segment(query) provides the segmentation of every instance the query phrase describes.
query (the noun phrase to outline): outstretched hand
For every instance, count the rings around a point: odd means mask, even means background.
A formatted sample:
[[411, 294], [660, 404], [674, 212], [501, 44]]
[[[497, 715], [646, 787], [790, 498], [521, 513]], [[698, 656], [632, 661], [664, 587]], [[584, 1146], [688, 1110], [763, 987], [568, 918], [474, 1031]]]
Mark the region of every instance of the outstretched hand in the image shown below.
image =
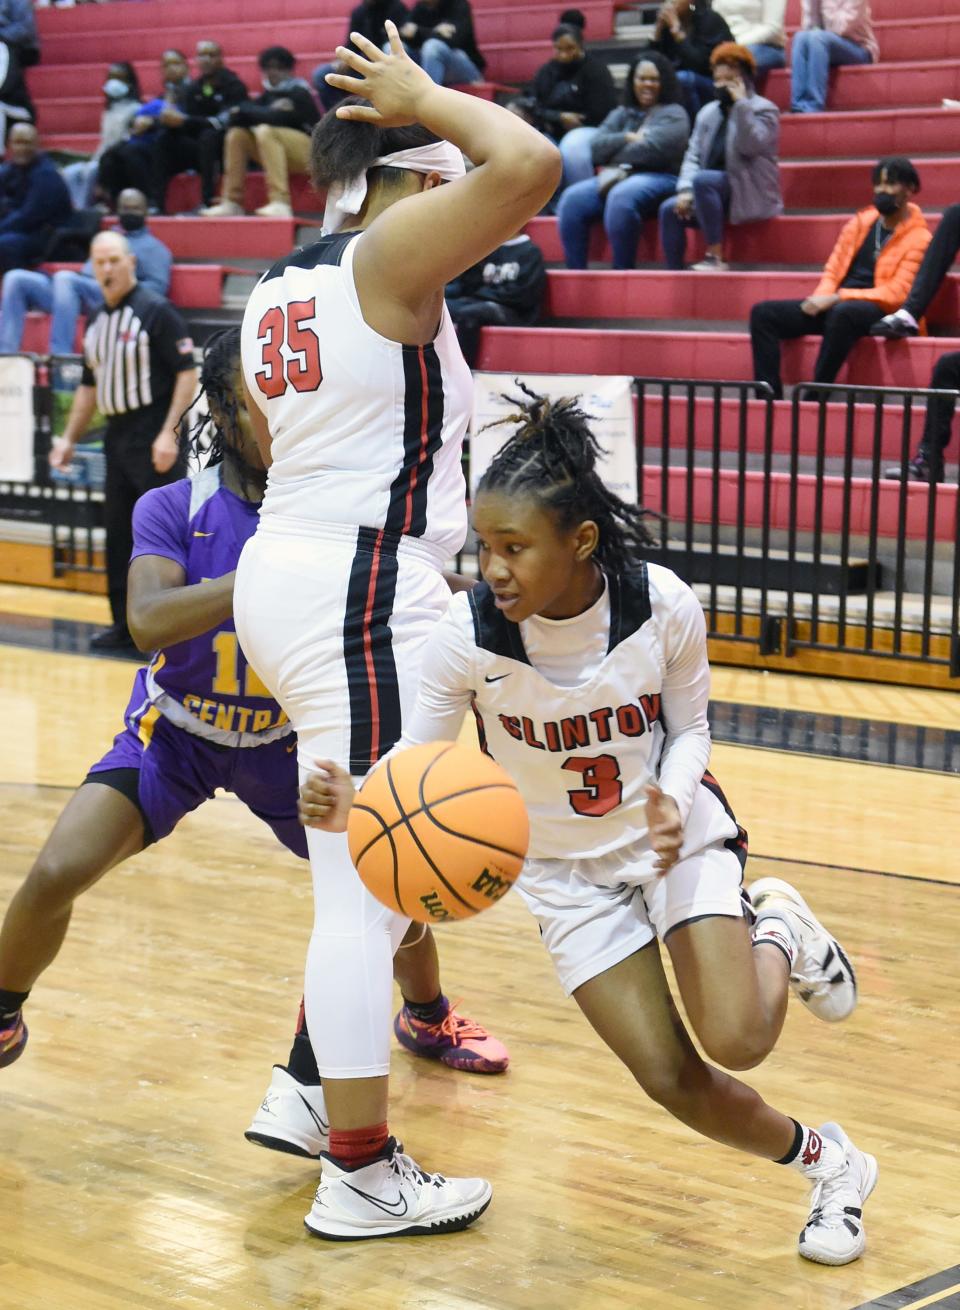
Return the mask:
[[326, 82], [348, 94], [362, 96], [370, 105], [341, 105], [336, 110], [337, 117], [355, 121], [372, 122], [383, 128], [405, 126], [418, 121], [418, 107], [423, 94], [436, 86], [431, 79], [406, 53], [395, 23], [387, 20], [385, 28], [389, 41], [389, 53], [382, 50], [360, 33], [352, 32], [349, 38], [357, 50], [342, 46], [336, 48], [336, 57], [352, 73], [327, 73]]
[[651, 844], [657, 857], [654, 870], [662, 877], [677, 862], [683, 838], [682, 820], [676, 801], [664, 793], [654, 783], [646, 787], [648, 828]]
[[316, 772], [310, 774], [300, 788], [298, 803], [298, 816], [302, 825], [330, 832], [341, 832], [346, 830], [348, 817], [355, 795], [355, 790], [351, 776], [341, 767], [330, 760], [316, 761]]

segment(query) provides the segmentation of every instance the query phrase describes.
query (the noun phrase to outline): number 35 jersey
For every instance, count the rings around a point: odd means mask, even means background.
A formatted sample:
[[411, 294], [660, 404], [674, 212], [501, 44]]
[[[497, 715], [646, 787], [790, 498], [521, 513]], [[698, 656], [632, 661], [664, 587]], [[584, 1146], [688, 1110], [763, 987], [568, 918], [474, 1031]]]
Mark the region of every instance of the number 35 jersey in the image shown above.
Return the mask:
[[261, 515], [261, 530], [308, 533], [310, 523], [342, 524], [422, 538], [445, 559], [460, 549], [466, 536], [465, 484], [461, 467], [462, 445], [472, 408], [472, 380], [445, 305], [435, 341], [423, 346], [398, 344], [379, 335], [363, 319], [354, 281], [353, 260], [362, 233], [333, 234], [279, 261], [261, 279], [248, 301], [242, 327], [242, 363], [247, 390], [266, 418], [272, 439], [272, 465]]
[[531, 820], [531, 858], [583, 860], [622, 851], [641, 872], [655, 860], [648, 841], [645, 787], [654, 782], [677, 801], [684, 824], [683, 856], [738, 835], [736, 822], [715, 793], [707, 768], [711, 748], [708, 723], [709, 673], [703, 612], [693, 592], [668, 569], [646, 564], [630, 574], [606, 577], [604, 593], [586, 612], [568, 620], [548, 620], [538, 616], [518, 624], [505, 619], [486, 584], [454, 597], [425, 655], [417, 704], [406, 726], [401, 745], [456, 735], [456, 715], [472, 703], [482, 746], [511, 774], [523, 797]]
[[[224, 746], [240, 747], [261, 745], [292, 733], [291, 723], [243, 657], [231, 619], [205, 633], [156, 652], [148, 668], [143, 672], [145, 712], [151, 708], [188, 732]], [[221, 485], [221, 465], [214, 465], [193, 477], [147, 491], [136, 503], [133, 518], [134, 544], [131, 561], [141, 556], [161, 556], [182, 566], [185, 586], [233, 573], [244, 544], [256, 531], [258, 506], [238, 497]]]

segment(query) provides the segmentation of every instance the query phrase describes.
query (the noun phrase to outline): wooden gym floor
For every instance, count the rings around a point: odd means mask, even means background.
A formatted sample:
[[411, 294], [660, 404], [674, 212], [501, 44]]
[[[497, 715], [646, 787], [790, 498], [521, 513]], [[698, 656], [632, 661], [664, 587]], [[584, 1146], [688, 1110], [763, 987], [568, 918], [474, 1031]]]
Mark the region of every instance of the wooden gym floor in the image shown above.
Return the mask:
[[[747, 1078], [782, 1109], [815, 1124], [833, 1117], [881, 1161], [880, 1183], [865, 1212], [869, 1244], [864, 1260], [837, 1271], [805, 1263], [794, 1248], [806, 1211], [806, 1186], [794, 1174], [702, 1141], [646, 1101], [558, 988], [532, 921], [513, 897], [479, 920], [439, 932], [445, 989], [508, 1043], [514, 1063], [502, 1078], [461, 1075], [395, 1051], [392, 1126], [424, 1166], [491, 1177], [495, 1202], [472, 1231], [446, 1237], [336, 1246], [309, 1238], [301, 1225], [319, 1172], [313, 1163], [249, 1147], [242, 1136], [276, 1062], [285, 1061], [297, 1007], [311, 911], [308, 875], [236, 801], [221, 798], [186, 820], [170, 839], [113, 873], [79, 902], [64, 951], [33, 993], [27, 1054], [0, 1076], [0, 1308], [6, 1310], [413, 1310], [680, 1310], [834, 1310], [960, 1306], [956, 1129], [960, 906], [957, 824], [960, 813], [960, 698], [949, 693], [716, 669], [714, 771], [751, 834], [750, 877], [773, 873], [795, 880], [842, 938], [860, 969], [862, 1004], [843, 1029], [827, 1028], [793, 1005], [778, 1050]], [[135, 664], [84, 656], [86, 625], [106, 620], [103, 600], [0, 586], [0, 643], [0, 682], [0, 906], [5, 906], [67, 796], [119, 727]]]

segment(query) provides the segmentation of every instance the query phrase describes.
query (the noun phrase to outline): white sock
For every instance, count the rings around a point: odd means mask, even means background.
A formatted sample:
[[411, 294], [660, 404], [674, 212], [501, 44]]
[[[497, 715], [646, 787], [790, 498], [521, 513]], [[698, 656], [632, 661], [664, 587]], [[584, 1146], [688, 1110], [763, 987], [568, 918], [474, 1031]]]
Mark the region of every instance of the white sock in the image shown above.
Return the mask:
[[764, 943], [777, 947], [787, 958], [792, 973], [798, 952], [798, 944], [788, 921], [772, 911], [767, 914], [761, 914], [753, 928], [752, 937], [754, 946]]
[[788, 1162], [790, 1167], [814, 1181], [837, 1172], [843, 1167], [845, 1159], [844, 1149], [839, 1143], [802, 1124], [797, 1124], [803, 1136], [794, 1159]]

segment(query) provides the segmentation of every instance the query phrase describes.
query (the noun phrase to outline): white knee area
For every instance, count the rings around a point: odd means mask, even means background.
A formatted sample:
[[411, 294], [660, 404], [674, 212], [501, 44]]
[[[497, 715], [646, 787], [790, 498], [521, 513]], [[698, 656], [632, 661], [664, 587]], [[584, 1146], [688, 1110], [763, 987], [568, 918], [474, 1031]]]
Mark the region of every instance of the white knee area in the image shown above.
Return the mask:
[[315, 921], [307, 956], [304, 990], [307, 1025], [321, 1078], [358, 1078], [382, 1076], [388, 1074], [393, 996], [393, 957], [411, 921], [385, 908], [365, 889], [350, 860], [346, 835], [306, 830], [314, 888]]

